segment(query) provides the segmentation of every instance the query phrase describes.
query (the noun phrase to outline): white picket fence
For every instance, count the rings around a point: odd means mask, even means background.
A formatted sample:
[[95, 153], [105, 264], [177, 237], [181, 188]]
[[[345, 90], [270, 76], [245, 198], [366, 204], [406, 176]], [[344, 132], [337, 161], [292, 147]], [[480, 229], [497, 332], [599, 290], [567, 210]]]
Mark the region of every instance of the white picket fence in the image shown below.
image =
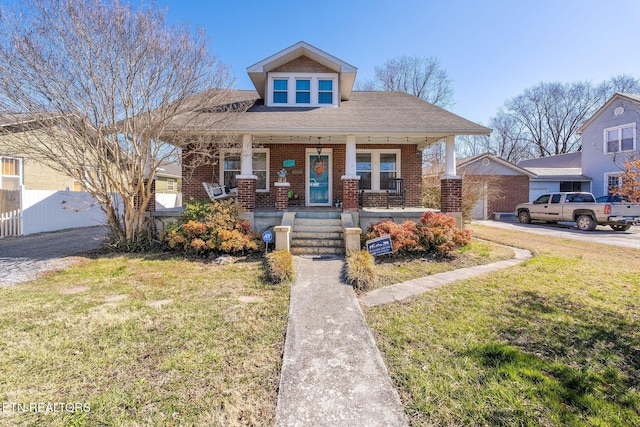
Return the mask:
[[21, 192], [21, 201], [19, 209], [3, 213], [0, 219], [0, 238], [19, 235], [27, 235], [41, 232], [54, 231], [72, 228], [100, 225], [106, 223], [106, 217], [99, 205], [88, 193], [82, 192], [39, 190], [27, 190], [23, 188]]

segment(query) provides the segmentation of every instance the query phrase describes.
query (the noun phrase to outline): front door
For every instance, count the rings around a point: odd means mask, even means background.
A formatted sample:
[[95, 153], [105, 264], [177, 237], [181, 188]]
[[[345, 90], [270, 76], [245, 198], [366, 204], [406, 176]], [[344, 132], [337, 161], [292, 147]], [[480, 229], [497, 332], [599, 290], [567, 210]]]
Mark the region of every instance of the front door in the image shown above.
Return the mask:
[[307, 149], [306, 154], [306, 206], [332, 206], [332, 150], [324, 148], [319, 155], [316, 149]]

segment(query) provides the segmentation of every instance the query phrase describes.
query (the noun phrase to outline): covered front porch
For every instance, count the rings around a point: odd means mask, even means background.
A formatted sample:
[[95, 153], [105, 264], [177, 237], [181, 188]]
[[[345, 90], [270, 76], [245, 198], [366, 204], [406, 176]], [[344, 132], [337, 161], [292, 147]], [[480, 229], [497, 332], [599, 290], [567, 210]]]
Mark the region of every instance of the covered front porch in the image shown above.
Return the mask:
[[[422, 211], [422, 152], [424, 148], [442, 139], [446, 140], [446, 166], [442, 181], [442, 211], [458, 217], [461, 211], [461, 179], [456, 174], [454, 136], [383, 136], [337, 135], [279, 136], [275, 135], [263, 136], [243, 134], [241, 148], [235, 156], [237, 174], [233, 175], [233, 183], [237, 188], [238, 199], [248, 213], [261, 212], [287, 212], [302, 208], [336, 208], [346, 212], [372, 212], [389, 213], [388, 207], [401, 208], [409, 214]], [[399, 178], [402, 182], [402, 198], [391, 200], [386, 195]], [[229, 180], [231, 164], [224, 156], [220, 161], [218, 175]]]

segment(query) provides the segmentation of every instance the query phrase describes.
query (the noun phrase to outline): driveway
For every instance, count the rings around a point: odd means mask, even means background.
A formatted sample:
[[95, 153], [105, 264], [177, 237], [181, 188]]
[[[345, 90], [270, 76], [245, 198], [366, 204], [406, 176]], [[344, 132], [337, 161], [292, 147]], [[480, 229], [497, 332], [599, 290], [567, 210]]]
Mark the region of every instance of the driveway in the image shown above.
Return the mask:
[[587, 232], [578, 230], [572, 223], [557, 224], [553, 225], [549, 224], [544, 225], [536, 224], [525, 224], [514, 222], [505, 222], [489, 220], [483, 221], [473, 221], [474, 224], [500, 228], [508, 230], [514, 230], [555, 237], [585, 241], [623, 247], [640, 249], [640, 226], [632, 226], [630, 230], [625, 232], [614, 232], [609, 226], [598, 226], [595, 231]]
[[0, 286], [8, 286], [35, 279], [40, 274], [46, 271], [63, 269], [73, 262], [73, 256], [85, 254], [98, 249], [104, 244], [107, 230], [103, 226], [72, 229], [48, 233], [42, 233], [33, 235], [0, 239]]

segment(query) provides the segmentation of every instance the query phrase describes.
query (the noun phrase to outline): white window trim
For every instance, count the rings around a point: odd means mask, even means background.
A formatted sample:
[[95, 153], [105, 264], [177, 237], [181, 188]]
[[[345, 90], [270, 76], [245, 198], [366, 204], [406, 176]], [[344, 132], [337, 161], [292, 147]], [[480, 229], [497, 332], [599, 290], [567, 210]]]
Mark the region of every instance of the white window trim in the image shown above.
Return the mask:
[[167, 186], [167, 191], [177, 191], [177, 179], [173, 178], [167, 178], [166, 182]]
[[364, 190], [368, 193], [386, 193], [387, 189], [380, 189], [380, 154], [396, 154], [397, 163], [396, 174], [398, 178], [402, 177], [401, 170], [401, 149], [357, 149], [355, 153], [362, 153], [371, 154], [372, 169], [371, 186], [371, 190]]
[[[338, 73], [296, 73], [274, 72], [269, 74], [267, 89], [267, 106], [272, 107], [338, 107]], [[288, 90], [287, 103], [273, 103], [273, 80], [288, 79]], [[310, 87], [311, 96], [310, 103], [300, 104], [296, 104], [296, 80], [310, 80], [311, 89]], [[332, 104], [321, 104], [318, 102], [319, 92], [319, 80], [332, 80]]]
[[[252, 151], [253, 154], [258, 153], [266, 153], [266, 189], [256, 189], [256, 192], [263, 193], [268, 193], [270, 190], [270, 149], [266, 148], [253, 148]], [[229, 153], [236, 154], [241, 154], [241, 149], [231, 149], [229, 150], [221, 150], [220, 155], [220, 180], [223, 181], [225, 172], [224, 165], [224, 158], [225, 154]], [[238, 175], [240, 172], [238, 169]]]
[[[23, 159], [19, 157], [7, 156], [0, 156], [0, 189], [3, 188], [3, 178], [11, 178], [13, 179], [18, 178], [18, 187], [23, 186]], [[17, 175], [6, 175], [2, 174], [2, 159], [16, 160], [19, 168]]]
[[[637, 147], [636, 138], [636, 122], [635, 122], [617, 126], [603, 129], [603, 152], [607, 154], [612, 154], [626, 152], [636, 151]], [[621, 134], [622, 130], [626, 128], [632, 128], [633, 134], [633, 148], [630, 150], [621, 150], [622, 138]], [[614, 152], [608, 151], [608, 147], [607, 134], [611, 131], [618, 131], [618, 146], [619, 150]]]
[[603, 182], [604, 187], [602, 195], [606, 195], [610, 194], [609, 191], [609, 184], [608, 186], [609, 181], [609, 177], [615, 176], [619, 178], [618, 183], [619, 187], [623, 186], [622, 185], [622, 179], [621, 181], [622, 176], [622, 173], [620, 172], [612, 172], [608, 173], [605, 173], [604, 176], [604, 184]]

